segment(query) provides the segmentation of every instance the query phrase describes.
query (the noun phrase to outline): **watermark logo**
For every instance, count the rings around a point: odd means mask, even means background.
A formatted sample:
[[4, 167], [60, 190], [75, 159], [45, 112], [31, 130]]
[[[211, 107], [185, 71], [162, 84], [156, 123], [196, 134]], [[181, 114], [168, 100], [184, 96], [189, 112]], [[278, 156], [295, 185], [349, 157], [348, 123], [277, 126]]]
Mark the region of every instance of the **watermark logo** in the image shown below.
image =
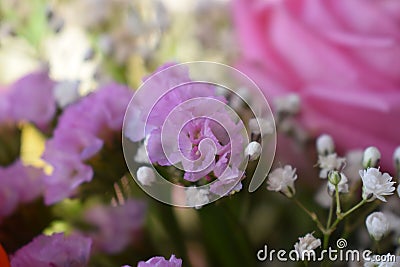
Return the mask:
[[272, 112], [265, 97], [255, 83], [238, 70], [225, 65], [212, 62], [193, 62], [166, 66], [147, 78], [132, 98], [125, 115], [123, 131], [123, 145], [125, 160], [134, 179], [147, 194], [164, 203], [182, 207], [198, 207], [212, 202], [224, 196], [241, 189], [241, 180], [245, 178], [245, 171], [248, 165], [249, 153], [246, 149], [251, 141], [255, 141], [260, 145], [259, 160], [252, 177], [246, 177], [250, 180], [248, 191], [253, 192], [263, 183], [272, 165], [276, 144], [276, 132]]
[[272, 262], [276, 261], [285, 262], [290, 261], [294, 262], [298, 261], [317, 262], [327, 261], [336, 262], [356, 262], [387, 263], [400, 263], [400, 258], [392, 254], [376, 255], [370, 250], [363, 250], [363, 251], [352, 249], [347, 249], [347, 240], [341, 238], [336, 241], [336, 248], [328, 247], [328, 249], [318, 250], [305, 250], [300, 252], [294, 249], [289, 251], [281, 249], [280, 250], [270, 249], [266, 245], [258, 251], [256, 255], [258, 260], [263, 262], [265, 261]]

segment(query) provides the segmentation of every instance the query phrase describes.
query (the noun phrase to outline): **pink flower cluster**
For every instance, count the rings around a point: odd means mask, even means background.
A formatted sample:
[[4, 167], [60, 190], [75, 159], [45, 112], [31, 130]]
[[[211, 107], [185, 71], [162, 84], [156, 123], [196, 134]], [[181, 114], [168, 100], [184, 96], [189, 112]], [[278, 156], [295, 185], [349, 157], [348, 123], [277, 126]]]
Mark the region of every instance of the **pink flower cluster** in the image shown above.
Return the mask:
[[45, 200], [46, 204], [53, 204], [67, 197], [72, 196], [81, 183], [92, 181], [93, 173], [92, 167], [83, 162], [89, 159], [98, 153], [106, 142], [117, 132], [121, 132], [125, 110], [133, 94], [131, 90], [124, 86], [116, 84], [111, 84], [101, 88], [68, 107], [59, 118], [53, 137], [47, 141], [45, 150], [43, 157], [53, 168], [53, 172], [45, 180], [46, 189], [45, 194]]

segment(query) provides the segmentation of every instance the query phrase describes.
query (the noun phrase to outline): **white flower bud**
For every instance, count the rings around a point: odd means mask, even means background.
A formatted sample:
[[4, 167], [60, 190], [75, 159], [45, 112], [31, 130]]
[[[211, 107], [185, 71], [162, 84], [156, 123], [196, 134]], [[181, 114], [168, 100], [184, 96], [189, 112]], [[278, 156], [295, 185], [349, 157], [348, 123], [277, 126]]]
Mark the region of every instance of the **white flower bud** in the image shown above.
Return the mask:
[[366, 218], [366, 226], [370, 235], [374, 240], [378, 241], [388, 232], [389, 228], [389, 222], [386, 216], [381, 212], [375, 212], [371, 214]]
[[334, 142], [331, 136], [327, 134], [323, 134], [319, 136], [316, 141], [316, 147], [319, 155], [327, 155], [335, 152], [335, 148]]
[[347, 177], [342, 173], [336, 172], [338, 171], [332, 171], [328, 177], [328, 190], [332, 195], [334, 191], [335, 193], [336, 188], [336, 184], [337, 185], [339, 193], [348, 193], [349, 190], [348, 181]]
[[154, 172], [152, 168], [145, 166], [143, 166], [139, 168], [137, 172], [137, 178], [142, 185], [149, 186], [153, 183], [154, 183], [156, 179], [155, 176]]
[[365, 149], [363, 156], [363, 166], [366, 170], [366, 168], [374, 167], [378, 167], [381, 156], [381, 154], [379, 150], [375, 147], [372, 146]]
[[245, 153], [244, 151], [245, 156], [249, 156], [249, 160], [252, 161], [258, 159], [261, 154], [262, 150], [262, 149], [261, 145], [257, 142], [253, 141], [254, 142], [250, 142], [245, 149]]
[[334, 184], [334, 186], [339, 184], [341, 180], [341, 174], [337, 171], [330, 171], [328, 174], [328, 180], [333, 186]]

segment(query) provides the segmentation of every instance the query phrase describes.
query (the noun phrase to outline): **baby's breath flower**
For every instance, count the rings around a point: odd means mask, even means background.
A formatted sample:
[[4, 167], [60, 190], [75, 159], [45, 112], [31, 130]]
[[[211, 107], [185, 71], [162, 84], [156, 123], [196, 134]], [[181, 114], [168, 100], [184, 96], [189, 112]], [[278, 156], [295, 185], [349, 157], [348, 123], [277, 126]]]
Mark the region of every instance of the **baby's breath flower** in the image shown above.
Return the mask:
[[370, 235], [374, 240], [378, 241], [388, 232], [389, 228], [389, 222], [386, 216], [381, 212], [374, 212], [369, 215], [366, 219], [366, 226]]
[[376, 168], [369, 168], [366, 170], [360, 170], [359, 173], [362, 179], [363, 183], [363, 199], [368, 201], [372, 201], [377, 198], [382, 201], [386, 202], [385, 196], [392, 195], [395, 190], [394, 186], [395, 182], [392, 182], [392, 177], [387, 173], [382, 173]]
[[200, 209], [201, 207], [209, 202], [208, 190], [204, 189], [198, 189], [198, 188], [194, 186], [190, 186], [192, 187], [188, 187], [185, 191], [186, 197], [186, 202], [188, 206], [195, 207], [196, 209]]
[[341, 170], [346, 162], [345, 158], [339, 157], [338, 157], [336, 153], [335, 153], [324, 156], [319, 154], [318, 164], [321, 169], [320, 174], [320, 178], [327, 178], [329, 171], [337, 170]]
[[137, 172], [137, 178], [142, 185], [149, 186], [153, 183], [154, 183], [156, 179], [155, 176], [154, 172], [152, 168], [145, 166], [143, 166], [139, 168]]
[[253, 141], [254, 142], [250, 142], [245, 149], [245, 156], [248, 156], [250, 161], [252, 161], [258, 159], [261, 154], [262, 150], [262, 149], [261, 145], [257, 142]]
[[292, 197], [295, 193], [294, 181], [297, 179], [296, 169], [293, 169], [291, 165], [287, 165], [282, 168], [278, 168], [269, 174], [267, 184], [268, 184], [267, 189], [271, 191], [281, 192], [285, 194], [288, 198]]
[[316, 147], [319, 155], [327, 155], [335, 152], [335, 148], [334, 142], [331, 136], [327, 134], [323, 134], [319, 136], [316, 141]]
[[295, 249], [297, 253], [301, 260], [305, 255], [309, 255], [310, 252], [321, 246], [321, 240], [314, 237], [312, 233], [308, 233], [306, 236], [302, 237], [299, 238], [299, 242], [297, 242], [294, 246]]
[[381, 156], [381, 154], [379, 150], [375, 147], [372, 146], [365, 149], [363, 156], [363, 161], [362, 163], [364, 168], [377, 167], [378, 167]]

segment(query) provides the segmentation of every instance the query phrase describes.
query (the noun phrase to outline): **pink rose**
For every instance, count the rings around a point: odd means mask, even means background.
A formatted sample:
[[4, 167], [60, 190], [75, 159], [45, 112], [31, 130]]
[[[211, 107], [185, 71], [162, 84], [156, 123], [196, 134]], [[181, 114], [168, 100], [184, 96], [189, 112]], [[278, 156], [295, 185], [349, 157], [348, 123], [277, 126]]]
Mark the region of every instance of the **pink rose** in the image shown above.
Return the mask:
[[330, 0], [323, 1], [317, 0], [233, 0], [232, 8], [235, 25], [242, 51], [242, 57], [237, 66], [256, 81], [269, 99], [277, 95], [295, 92], [299, 94], [302, 104], [301, 119], [307, 129], [315, 136], [325, 132], [333, 136], [340, 151], [355, 148], [364, 148], [371, 145], [377, 146], [382, 152], [382, 163], [385, 168], [391, 166], [393, 151], [400, 141], [400, 0], [348, 0], [344, 1]]

